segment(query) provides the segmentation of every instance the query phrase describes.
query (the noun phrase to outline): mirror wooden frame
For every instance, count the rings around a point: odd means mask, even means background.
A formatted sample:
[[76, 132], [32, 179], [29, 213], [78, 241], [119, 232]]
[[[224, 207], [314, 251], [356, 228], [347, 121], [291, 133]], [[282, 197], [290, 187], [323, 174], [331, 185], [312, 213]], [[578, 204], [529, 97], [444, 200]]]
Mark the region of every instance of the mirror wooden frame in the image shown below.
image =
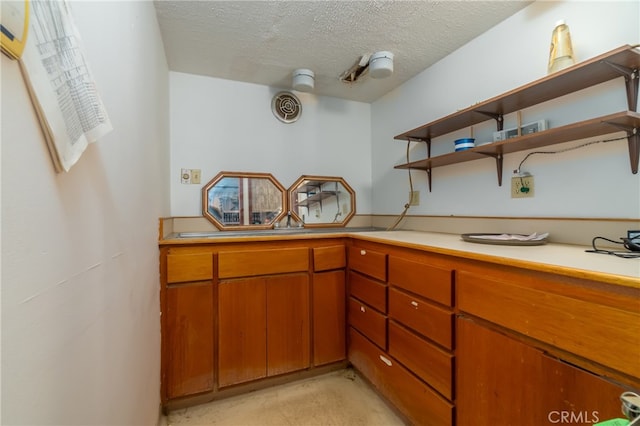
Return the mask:
[[[350, 187], [342, 177], [321, 176], [303, 175], [294, 182], [289, 188], [287, 192], [289, 197], [289, 208], [294, 218], [298, 221], [302, 221], [305, 228], [334, 227], [344, 227], [356, 213], [355, 191]], [[316, 217], [319, 211], [326, 216], [334, 216], [332, 221], [318, 222], [308, 221], [311, 209], [311, 202], [316, 208]], [[333, 210], [325, 211], [326, 202], [333, 203], [334, 197], [336, 206]], [[343, 200], [340, 200], [340, 196], [345, 193], [349, 193], [349, 199], [346, 203], [343, 195]], [[300, 206], [306, 208], [306, 215], [299, 211]], [[339, 188], [340, 184], [344, 191]], [[349, 211], [345, 212], [347, 206]], [[336, 219], [341, 218], [339, 222]], [[304, 197], [300, 196], [304, 193]]]
[[[270, 173], [233, 172], [223, 171], [219, 173], [202, 188], [202, 214], [220, 230], [259, 229], [269, 229], [287, 215], [287, 191]], [[235, 186], [232, 181], [237, 179]]]

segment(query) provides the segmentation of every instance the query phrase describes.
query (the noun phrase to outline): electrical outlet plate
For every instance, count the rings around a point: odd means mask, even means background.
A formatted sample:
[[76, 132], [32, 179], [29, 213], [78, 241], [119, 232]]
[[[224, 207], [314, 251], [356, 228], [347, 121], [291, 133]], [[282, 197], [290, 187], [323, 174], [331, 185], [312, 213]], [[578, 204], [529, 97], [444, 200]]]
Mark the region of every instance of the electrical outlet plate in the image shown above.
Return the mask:
[[511, 198], [525, 198], [534, 196], [534, 178], [530, 174], [525, 176], [518, 176], [512, 177], [511, 184]]
[[418, 191], [412, 191], [410, 194], [410, 205], [413, 206], [418, 206], [420, 203], [420, 192]]

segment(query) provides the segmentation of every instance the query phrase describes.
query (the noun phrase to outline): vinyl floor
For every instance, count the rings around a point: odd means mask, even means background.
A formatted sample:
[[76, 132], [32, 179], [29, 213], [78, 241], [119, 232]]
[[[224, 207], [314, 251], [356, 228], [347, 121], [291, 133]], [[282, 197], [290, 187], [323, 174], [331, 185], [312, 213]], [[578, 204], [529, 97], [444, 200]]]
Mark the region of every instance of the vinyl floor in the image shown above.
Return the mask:
[[198, 406], [172, 411], [164, 421], [171, 426], [202, 426], [206, 425], [229, 426], [387, 426], [404, 425], [403, 421], [387, 405], [352, 369], [346, 369], [307, 379], [248, 393]]

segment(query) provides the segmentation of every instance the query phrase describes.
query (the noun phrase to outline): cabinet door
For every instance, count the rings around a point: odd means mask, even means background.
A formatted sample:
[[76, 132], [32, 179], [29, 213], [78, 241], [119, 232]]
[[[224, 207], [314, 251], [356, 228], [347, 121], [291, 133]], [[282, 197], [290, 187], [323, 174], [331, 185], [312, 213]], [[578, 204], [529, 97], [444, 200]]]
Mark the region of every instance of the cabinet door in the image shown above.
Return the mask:
[[345, 318], [346, 314], [345, 295], [345, 271], [334, 271], [314, 274], [313, 281], [313, 357], [314, 365], [321, 365], [346, 359], [346, 327]]
[[249, 278], [237, 280], [220, 282], [218, 287], [219, 345], [218, 384], [222, 387], [266, 377], [266, 367], [266, 290], [264, 278]]
[[547, 356], [535, 348], [466, 319], [459, 318], [457, 322], [457, 383], [457, 412], [458, 424], [536, 426], [549, 424], [568, 423], [580, 425], [590, 425], [602, 420], [620, 417], [620, 407], [619, 396], [624, 390], [599, 377]]
[[266, 316], [267, 326], [267, 376], [277, 375], [306, 368], [310, 366], [310, 336], [309, 279], [307, 274], [292, 274], [290, 275], [274, 276], [265, 278], [267, 289], [267, 312]]
[[168, 362], [166, 364], [166, 394], [167, 399], [175, 398], [212, 390], [214, 381], [213, 296], [213, 288], [211, 283], [200, 283], [196, 284], [187, 284], [166, 288], [166, 328], [165, 332], [166, 344], [164, 345]]

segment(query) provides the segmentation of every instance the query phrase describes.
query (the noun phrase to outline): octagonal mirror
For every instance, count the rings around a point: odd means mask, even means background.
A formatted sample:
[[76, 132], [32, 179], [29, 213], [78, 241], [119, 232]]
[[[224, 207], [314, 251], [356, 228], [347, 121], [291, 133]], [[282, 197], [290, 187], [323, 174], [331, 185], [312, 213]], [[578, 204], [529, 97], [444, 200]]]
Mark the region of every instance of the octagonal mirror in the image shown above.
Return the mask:
[[302, 175], [289, 189], [289, 205], [293, 215], [298, 221], [302, 221], [305, 227], [326, 227], [345, 226], [355, 213], [355, 193], [342, 177], [313, 176]]
[[286, 202], [286, 189], [269, 173], [252, 173], [220, 172], [202, 188], [202, 214], [221, 230], [254, 229], [264, 229], [271, 228], [274, 223], [282, 219], [286, 214], [285, 208]]

